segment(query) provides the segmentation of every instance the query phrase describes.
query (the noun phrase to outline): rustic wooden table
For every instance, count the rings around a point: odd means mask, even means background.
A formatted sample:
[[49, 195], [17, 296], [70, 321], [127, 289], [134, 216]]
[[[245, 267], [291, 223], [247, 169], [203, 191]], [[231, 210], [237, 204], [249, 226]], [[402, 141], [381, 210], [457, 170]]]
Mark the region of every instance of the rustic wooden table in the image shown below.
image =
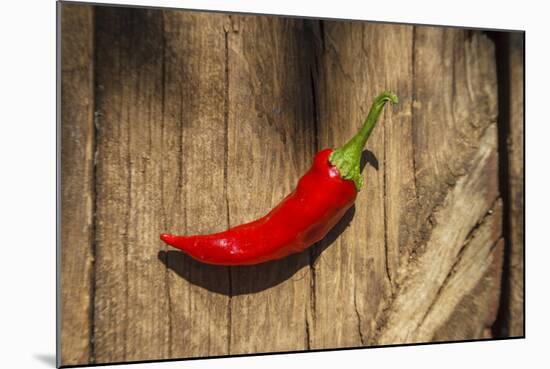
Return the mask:
[[[61, 9], [61, 201], [62, 361], [64, 365], [346, 347], [491, 337], [495, 335], [523, 335], [523, 171], [522, 54], [521, 35], [492, 38], [482, 31], [419, 26], [123, 8], [62, 4]], [[366, 184], [355, 205], [329, 236], [309, 251], [278, 261], [251, 267], [215, 267], [200, 264], [163, 244], [158, 237], [164, 231], [186, 234], [215, 232], [261, 216], [290, 192], [319, 149], [342, 145], [361, 125], [374, 96], [386, 89], [396, 92], [401, 103], [385, 110], [367, 145], [364, 173]], [[507, 61], [498, 69], [497, 56]]]

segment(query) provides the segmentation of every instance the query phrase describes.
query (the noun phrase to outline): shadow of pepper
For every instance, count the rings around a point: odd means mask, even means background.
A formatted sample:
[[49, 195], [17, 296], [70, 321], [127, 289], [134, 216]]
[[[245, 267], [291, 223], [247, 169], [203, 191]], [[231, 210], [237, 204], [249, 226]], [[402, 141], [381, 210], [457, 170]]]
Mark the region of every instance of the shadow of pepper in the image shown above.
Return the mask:
[[[178, 250], [158, 251], [158, 258], [165, 266], [190, 283], [201, 287], [209, 291], [230, 296], [235, 296], [259, 292], [277, 285], [292, 277], [300, 270], [306, 266], [313, 265], [324, 250], [334, 243], [350, 224], [355, 214], [355, 205], [352, 205], [342, 218], [323, 239], [301, 253], [293, 254], [281, 259], [250, 266], [222, 266], [206, 264], [197, 261]], [[378, 171], [378, 162], [372, 152], [364, 151], [362, 157], [361, 166], [364, 167], [368, 162]]]
[[364, 167], [368, 164], [370, 164], [377, 172], [379, 169], [379, 163], [376, 157], [372, 151], [368, 150], [364, 150], [362, 153], [360, 164], [361, 171], [363, 171]]

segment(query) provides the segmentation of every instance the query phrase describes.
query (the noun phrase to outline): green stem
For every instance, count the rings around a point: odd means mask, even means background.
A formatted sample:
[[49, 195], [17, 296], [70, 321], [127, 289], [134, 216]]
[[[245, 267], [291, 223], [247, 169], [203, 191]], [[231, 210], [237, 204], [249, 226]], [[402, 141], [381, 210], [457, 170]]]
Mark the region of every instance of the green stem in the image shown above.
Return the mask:
[[398, 104], [398, 98], [393, 92], [382, 92], [374, 101], [367, 117], [360, 131], [349, 141], [341, 147], [333, 151], [329, 158], [332, 165], [336, 166], [343, 178], [354, 181], [358, 192], [363, 184], [363, 179], [360, 172], [360, 161], [363, 148], [376, 124], [379, 116], [385, 104], [389, 101], [394, 104]]

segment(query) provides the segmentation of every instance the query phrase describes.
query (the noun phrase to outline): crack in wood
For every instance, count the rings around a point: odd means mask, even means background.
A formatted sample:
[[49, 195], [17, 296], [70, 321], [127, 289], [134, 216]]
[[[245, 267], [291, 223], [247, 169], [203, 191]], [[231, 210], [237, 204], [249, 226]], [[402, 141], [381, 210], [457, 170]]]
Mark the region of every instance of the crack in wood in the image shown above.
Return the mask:
[[415, 44], [416, 40], [416, 31], [417, 27], [413, 25], [412, 36], [412, 49], [411, 53], [412, 63], [412, 86], [411, 121], [411, 127], [412, 125], [411, 134], [412, 162], [413, 172], [413, 180], [414, 188], [417, 204], [419, 203], [419, 198], [417, 180], [416, 150], [415, 127], [416, 126], [415, 117], [416, 90], [416, 48]]
[[[450, 279], [455, 272], [457, 266], [461, 262], [463, 254], [474, 238], [481, 227], [487, 224], [488, 220], [493, 214], [498, 202], [502, 198], [497, 197], [483, 216], [469, 231], [465, 238], [465, 242], [459, 250], [455, 258], [454, 262], [445, 278], [439, 288], [420, 322], [417, 327], [421, 327], [439, 299], [442, 292], [446, 287]], [[500, 239], [500, 236], [494, 243], [491, 249], [494, 248]]]
[[[183, 119], [184, 121], [184, 98], [183, 93], [180, 88], [179, 114], [178, 127], [179, 131], [178, 140], [178, 151], [177, 162], [178, 170], [176, 190], [173, 196], [176, 198], [180, 195], [183, 185], [184, 172], [186, 172], [186, 167], [183, 162], [184, 148], [184, 135], [185, 133]], [[184, 206], [184, 215], [183, 219], [185, 232], [188, 232], [188, 223], [187, 204], [187, 200], [186, 196], [183, 196]], [[171, 206], [175, 206], [177, 203], [177, 201], [173, 201]]]
[[386, 276], [388, 280], [390, 287], [390, 291], [393, 291], [394, 287], [390, 271], [389, 264], [389, 255], [388, 232], [388, 210], [387, 183], [387, 179], [388, 173], [386, 163], [387, 152], [387, 148], [388, 150], [386, 125], [383, 125], [383, 142], [384, 144], [383, 153], [383, 209], [384, 213], [383, 217], [384, 237], [384, 246], [385, 268]]
[[357, 327], [361, 345], [365, 345], [365, 341], [364, 336], [362, 330], [361, 318], [359, 310], [357, 306], [357, 298], [356, 289], [354, 285], [354, 289], [353, 302], [354, 308], [357, 318]]
[[[513, 182], [511, 172], [516, 175], [511, 164], [520, 157], [513, 150], [518, 145], [514, 124], [523, 122], [513, 122], [513, 101], [515, 96], [521, 93], [521, 89], [513, 89], [514, 79], [510, 80], [510, 76], [513, 72], [513, 66], [523, 68], [523, 62], [519, 62], [512, 57], [523, 54], [512, 47], [510, 43], [513, 37], [520, 37], [516, 35], [506, 35], [498, 32], [490, 33], [496, 47], [495, 53], [499, 62], [497, 66], [497, 93], [499, 102], [497, 119], [498, 135], [499, 170], [499, 190], [502, 197], [505, 217], [503, 222], [504, 255], [502, 276], [500, 285], [501, 289], [500, 302], [496, 320], [492, 328], [493, 334], [498, 337], [516, 336], [520, 333], [524, 334], [525, 329], [514, 322], [511, 304], [516, 301], [512, 295], [514, 278], [510, 275], [513, 273], [512, 260], [515, 248], [523, 248], [523, 242], [514, 238], [514, 234], [520, 227], [515, 228], [513, 223], [514, 207], [518, 207], [518, 202], [512, 200], [520, 200], [519, 193], [515, 194], [512, 190], [516, 189]], [[523, 321], [524, 308], [521, 313], [515, 312], [517, 321]], [[514, 66], [514, 61], [519, 64]], [[522, 201], [519, 206], [523, 207]], [[520, 193], [524, 192], [522, 188]]]
[[308, 315], [307, 309], [307, 305], [306, 304], [305, 313], [305, 327], [306, 331], [305, 338], [304, 346], [305, 346], [307, 350], [310, 350], [311, 349], [310, 340], [310, 331]]
[[[125, 218], [126, 219], [125, 226], [123, 247], [124, 259], [124, 266], [125, 270], [124, 274], [125, 292], [125, 311], [128, 312], [129, 302], [129, 272], [128, 268], [129, 260], [129, 243], [130, 221], [132, 205], [132, 164], [130, 151], [126, 155], [126, 168], [128, 176], [127, 181], [127, 198], [126, 202], [127, 204]], [[123, 357], [126, 361], [128, 349], [127, 345], [128, 341], [128, 330], [126, 325], [124, 331], [124, 341], [123, 346], [124, 350]], [[126, 143], [128, 152], [130, 150], [131, 140], [131, 125], [127, 125], [127, 141]]]
[[[313, 115], [314, 137], [314, 148], [315, 152], [319, 151], [320, 147], [319, 146], [319, 127], [318, 129], [319, 121], [319, 115], [317, 106], [316, 89], [313, 68], [310, 68], [310, 81], [311, 81], [310, 85], [311, 89], [310, 90], [312, 98]], [[316, 61], [316, 57], [315, 58]]]
[[325, 45], [325, 37], [324, 22], [325, 21], [321, 20], [319, 22], [320, 33], [321, 35], [322, 51], [324, 52], [326, 48]]
[[92, 139], [92, 150], [93, 154], [92, 165], [91, 187], [92, 200], [91, 219], [92, 221], [90, 233], [91, 258], [90, 279], [89, 294], [90, 294], [89, 317], [89, 360], [91, 364], [95, 363], [95, 329], [96, 279], [97, 231], [97, 218], [96, 214], [97, 210], [98, 188], [97, 171], [98, 142], [99, 128], [98, 120], [100, 116], [99, 111], [97, 111], [99, 95], [96, 77], [97, 73], [97, 53], [94, 51], [97, 49], [96, 22], [96, 12], [92, 7], [92, 28], [91, 33], [93, 54], [91, 72], [91, 86], [93, 93], [92, 108], [93, 116], [91, 141]]
[[[395, 343], [401, 342], [404, 337], [408, 337], [408, 327], [413, 324], [412, 320], [405, 319], [398, 324], [405, 325], [400, 328], [394, 320], [393, 322], [394, 326], [389, 325], [393, 316], [401, 316], [406, 310], [403, 299], [407, 299], [407, 296], [417, 295], [421, 296], [426, 287], [421, 279], [430, 277], [417, 270], [416, 264], [410, 264], [404, 274], [404, 278], [398, 291], [396, 291], [395, 297], [384, 310], [384, 314], [380, 319], [382, 322], [377, 329], [377, 332], [374, 339], [376, 343], [390, 342]], [[457, 179], [455, 185], [446, 195], [442, 205], [434, 208], [433, 215], [438, 217], [445, 216], [440, 212], [445, 209], [445, 214], [449, 213], [453, 208], [455, 199], [458, 195], [455, 192], [473, 191], [475, 188], [475, 179], [483, 174], [483, 169], [490, 161], [491, 153], [494, 153], [496, 136], [495, 124], [491, 124], [484, 130], [478, 151], [471, 160], [473, 166], [471, 171]], [[435, 236], [440, 238], [446, 236], [440, 229], [438, 237], [434, 233], [434, 227], [429, 238], [427, 240], [426, 244], [437, 242], [432, 239]], [[425, 298], [416, 297], [421, 299], [415, 303], [423, 305]], [[420, 257], [422, 261], [427, 257], [424, 252]], [[499, 194], [495, 194], [495, 198], [490, 201], [492, 205]], [[445, 228], [445, 225], [438, 224], [437, 229], [441, 228]], [[444, 255], [433, 254], [438, 257], [443, 257]], [[447, 224], [452, 219], [445, 219]], [[414, 307], [415, 315], [418, 309]], [[420, 326], [416, 322], [415, 327]], [[389, 336], [384, 339], [384, 335]], [[465, 237], [471, 232], [468, 232]], [[434, 265], [438, 264], [436, 261]]]
[[[314, 133], [314, 149], [316, 153], [319, 149], [319, 115], [317, 103], [317, 94], [315, 80], [316, 75], [314, 75], [314, 70], [313, 66], [317, 66], [319, 61], [315, 50], [313, 56], [313, 62], [310, 66], [310, 89], [312, 104], [312, 110]], [[309, 301], [310, 313], [311, 319], [315, 319], [316, 307], [316, 272], [314, 263], [315, 259], [314, 251], [311, 247], [308, 252], [309, 256], [310, 282]], [[306, 329], [307, 349], [312, 348], [312, 334], [307, 313], [306, 313]], [[318, 74], [318, 68], [315, 68], [315, 74]]]
[[[161, 88], [161, 115], [160, 142], [164, 148], [165, 113], [166, 101], [166, 86], [167, 82], [166, 75], [166, 29], [165, 18], [162, 16], [162, 51], [161, 74], [162, 85]], [[164, 256], [165, 260], [165, 276], [164, 280], [165, 284], [165, 292], [168, 310], [167, 318], [168, 328], [168, 357], [172, 357], [173, 326], [172, 325], [172, 302], [170, 288], [169, 259], [169, 255], [167, 252]], [[165, 189], [164, 182], [164, 176], [161, 175], [159, 180], [161, 189], [160, 194], [162, 209], [161, 219], [165, 230], [169, 229], [168, 218], [166, 211], [166, 204], [164, 194]], [[169, 247], [165, 244], [162, 248], [166, 251]]]
[[[224, 169], [223, 173], [224, 179], [224, 184], [226, 219], [227, 227], [231, 227], [230, 214], [230, 206], [228, 188], [228, 167], [229, 155], [228, 151], [229, 147], [229, 32], [231, 31], [224, 28], [224, 48], [225, 61], [224, 76], [225, 80], [224, 99], [224, 130], [225, 134], [224, 141]], [[228, 297], [227, 320], [227, 333], [228, 337], [227, 344], [227, 354], [231, 353], [232, 318], [232, 292], [233, 288], [232, 283], [232, 271], [231, 267], [227, 267], [228, 281]], [[230, 15], [229, 17], [230, 25], [230, 29], [233, 29], [233, 23]]]

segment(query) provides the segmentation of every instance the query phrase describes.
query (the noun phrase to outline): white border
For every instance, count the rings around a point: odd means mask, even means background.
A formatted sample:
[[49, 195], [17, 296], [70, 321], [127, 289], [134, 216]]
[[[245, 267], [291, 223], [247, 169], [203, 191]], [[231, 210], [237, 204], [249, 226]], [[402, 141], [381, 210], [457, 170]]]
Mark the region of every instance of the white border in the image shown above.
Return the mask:
[[[131, 4], [268, 13], [415, 23], [472, 26], [487, 28], [522, 29], [527, 31], [527, 226], [527, 339], [521, 340], [437, 345], [238, 358], [132, 365], [108, 366], [115, 368], [240, 368], [325, 367], [329, 368], [358, 365], [371, 367], [444, 368], [487, 367], [514, 368], [532, 361], [545, 360], [548, 336], [548, 314], [550, 310], [547, 289], [550, 244], [547, 229], [550, 184], [548, 180], [548, 142], [550, 135], [547, 107], [549, 54], [547, 44], [548, 26], [542, 2], [508, 1], [478, 1], [464, 0], [451, 2], [407, 0], [393, 0], [385, 2], [348, 1], [299, 3], [295, 0], [248, 1], [169, 1], [158, 1], [119, 1]], [[28, 0], [4, 4], [0, 16], [0, 33], [2, 49], [0, 76], [2, 90], [0, 148], [0, 227], [1, 235], [0, 280], [2, 301], [0, 313], [0, 367], [52, 367], [55, 349], [55, 1]]]

